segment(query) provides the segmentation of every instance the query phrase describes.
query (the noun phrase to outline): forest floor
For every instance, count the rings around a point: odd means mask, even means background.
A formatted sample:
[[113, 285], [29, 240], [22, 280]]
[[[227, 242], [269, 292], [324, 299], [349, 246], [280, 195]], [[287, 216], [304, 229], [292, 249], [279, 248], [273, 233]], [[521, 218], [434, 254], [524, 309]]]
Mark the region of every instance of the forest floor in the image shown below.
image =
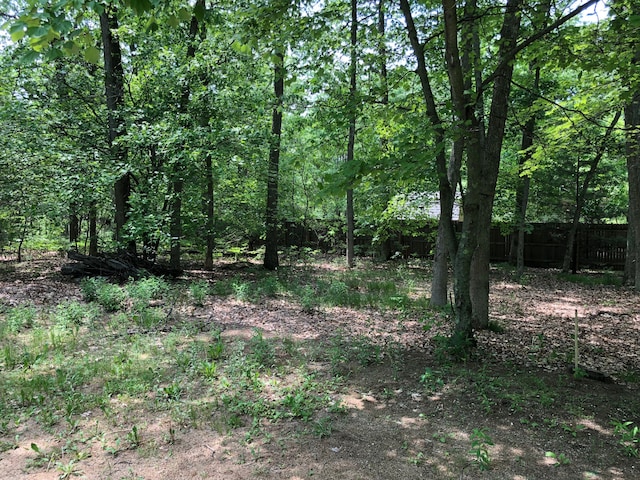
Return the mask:
[[[451, 361], [442, 345], [450, 327], [450, 311], [429, 309], [422, 299], [429, 294], [429, 264], [407, 261], [382, 265], [365, 262], [349, 272], [336, 260], [286, 265], [271, 275], [249, 262], [220, 262], [212, 272], [189, 270], [162, 294], [142, 293], [124, 285], [115, 306], [99, 296], [90, 303], [86, 284], [60, 276], [61, 257], [47, 254], [20, 264], [0, 258], [0, 478], [5, 479], [274, 479], [626, 479], [640, 478], [640, 296], [628, 288], [608, 285], [614, 274], [591, 271], [575, 277], [561, 277], [557, 271], [529, 269], [521, 283], [514, 282], [507, 267], [491, 269], [491, 319], [499, 331], [479, 332], [476, 352], [465, 363]], [[601, 381], [573, 376], [566, 370], [574, 355], [573, 333], [577, 312], [581, 366], [607, 375]], [[325, 301], [324, 292], [333, 292], [334, 302]], [[146, 297], [144, 309], [135, 302]]]

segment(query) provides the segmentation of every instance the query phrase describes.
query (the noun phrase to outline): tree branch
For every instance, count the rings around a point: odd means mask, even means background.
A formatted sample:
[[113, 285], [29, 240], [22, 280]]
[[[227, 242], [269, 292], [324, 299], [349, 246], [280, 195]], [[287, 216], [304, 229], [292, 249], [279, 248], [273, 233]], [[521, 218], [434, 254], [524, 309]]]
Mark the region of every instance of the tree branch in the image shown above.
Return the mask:
[[588, 0], [587, 2], [566, 15], [560, 18], [547, 27], [541, 30], [515, 46], [511, 51], [506, 53], [491, 75], [490, 75], [483, 81], [482, 86], [485, 87], [497, 77], [505, 66], [507, 64], [514, 59], [516, 55], [524, 49], [576, 16], [599, 1], [600, 0]]

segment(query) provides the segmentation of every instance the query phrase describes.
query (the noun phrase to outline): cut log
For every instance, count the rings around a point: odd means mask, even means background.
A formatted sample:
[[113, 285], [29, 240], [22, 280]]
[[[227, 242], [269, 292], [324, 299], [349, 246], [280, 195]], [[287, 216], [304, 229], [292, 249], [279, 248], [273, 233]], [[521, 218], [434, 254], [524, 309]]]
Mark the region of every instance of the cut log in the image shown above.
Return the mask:
[[61, 274], [76, 277], [86, 277], [101, 276], [115, 278], [122, 281], [132, 278], [137, 279], [149, 275], [178, 277], [183, 271], [145, 260], [127, 252], [122, 252], [111, 254], [103, 254], [95, 256], [84, 255], [74, 251], [68, 251], [68, 258], [75, 262], [66, 264], [61, 269]]

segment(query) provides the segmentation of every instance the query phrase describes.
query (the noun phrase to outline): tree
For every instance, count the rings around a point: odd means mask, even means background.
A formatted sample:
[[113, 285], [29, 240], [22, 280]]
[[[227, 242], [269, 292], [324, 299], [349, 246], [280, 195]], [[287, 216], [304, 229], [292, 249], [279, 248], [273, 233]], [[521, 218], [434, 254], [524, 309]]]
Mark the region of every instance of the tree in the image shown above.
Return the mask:
[[[103, 46], [105, 79], [105, 91], [108, 116], [108, 138], [112, 157], [119, 170], [119, 174], [114, 186], [115, 216], [115, 237], [118, 244], [124, 244], [124, 227], [129, 215], [130, 209], [129, 198], [131, 194], [131, 176], [128, 165], [126, 148], [117, 140], [126, 134], [126, 128], [123, 115], [124, 99], [124, 74], [121, 48], [116, 32], [118, 28], [117, 7], [113, 5], [107, 5], [100, 14], [100, 26]], [[129, 239], [126, 243], [126, 248], [131, 252], [136, 252], [135, 240]]]
[[282, 47], [277, 47], [274, 53], [274, 78], [273, 82], [275, 99], [272, 114], [272, 120], [271, 139], [269, 149], [269, 160], [267, 176], [266, 230], [264, 267], [269, 270], [274, 270], [279, 266], [278, 251], [278, 191], [279, 167], [282, 127], [282, 107], [283, 103], [285, 70], [284, 65], [284, 53]]
[[638, 31], [640, 24], [640, 7], [636, 1], [614, 0], [611, 5], [613, 19], [611, 24], [614, 41], [621, 44], [621, 55], [617, 56], [616, 70], [620, 76], [623, 88], [625, 135], [625, 153], [627, 166], [629, 193], [627, 255], [625, 269], [625, 283], [633, 284], [636, 291], [640, 291], [640, 137], [640, 49]]
[[[346, 160], [348, 162], [353, 162], [354, 158], [356, 131], [357, 103], [357, 69], [358, 55], [357, 51], [358, 19], [358, 5], [357, 0], [351, 0], [350, 53], [349, 80], [349, 109], [348, 113], [349, 125], [348, 142]], [[346, 193], [346, 215], [347, 231], [346, 254], [347, 266], [350, 268], [354, 266], [354, 232], [355, 228], [354, 217], [353, 188], [349, 186]]]

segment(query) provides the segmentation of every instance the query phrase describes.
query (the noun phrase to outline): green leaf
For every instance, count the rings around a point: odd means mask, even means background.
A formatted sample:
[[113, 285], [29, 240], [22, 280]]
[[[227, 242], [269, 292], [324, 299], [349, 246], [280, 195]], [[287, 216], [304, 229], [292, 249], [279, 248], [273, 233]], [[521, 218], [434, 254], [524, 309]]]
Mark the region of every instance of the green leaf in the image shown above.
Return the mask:
[[631, 15], [629, 18], [629, 22], [631, 25], [632, 26], [636, 27], [640, 27], [640, 15]]
[[68, 54], [77, 54], [80, 52], [80, 48], [75, 42], [71, 41], [68, 41], [63, 44], [63, 50]]
[[190, 20], [192, 15], [190, 11], [186, 8], [183, 7], [179, 9], [178, 13], [178, 17], [183, 21], [188, 21]]
[[140, 15], [152, 9], [153, 7], [150, 0], [129, 0], [129, 4], [132, 9], [136, 14], [136, 15]]
[[194, 9], [194, 13], [193, 14], [199, 21], [203, 20], [206, 12], [204, 5], [205, 4], [197, 3]]
[[99, 62], [100, 56], [100, 50], [94, 46], [91, 46], [84, 50], [84, 57], [86, 61], [93, 64], [97, 64]]
[[57, 48], [53, 48], [49, 50], [48, 50], [45, 56], [46, 61], [51, 61], [64, 56], [64, 55], [63, 51]]
[[147, 32], [151, 33], [157, 31], [159, 27], [156, 18], [152, 16], [147, 23], [146, 28]]
[[16, 42], [25, 37], [27, 25], [23, 22], [19, 21], [9, 26], [9, 32], [13, 41]]
[[40, 57], [40, 53], [37, 51], [33, 50], [29, 50], [28, 52], [23, 55], [20, 59], [20, 63], [24, 65], [27, 64], [27, 65], [32, 63]]
[[177, 16], [173, 15], [170, 15], [167, 21], [167, 24], [172, 27], [174, 28], [179, 26], [180, 22], [180, 20]]
[[251, 46], [247, 44], [241, 42], [235, 39], [231, 46], [233, 50], [234, 50], [239, 53], [246, 54], [252, 53], [251, 52]]
[[11, 33], [11, 37], [12, 41], [16, 42], [22, 39], [25, 35], [26, 31], [23, 29], [19, 30], [16, 30]]

